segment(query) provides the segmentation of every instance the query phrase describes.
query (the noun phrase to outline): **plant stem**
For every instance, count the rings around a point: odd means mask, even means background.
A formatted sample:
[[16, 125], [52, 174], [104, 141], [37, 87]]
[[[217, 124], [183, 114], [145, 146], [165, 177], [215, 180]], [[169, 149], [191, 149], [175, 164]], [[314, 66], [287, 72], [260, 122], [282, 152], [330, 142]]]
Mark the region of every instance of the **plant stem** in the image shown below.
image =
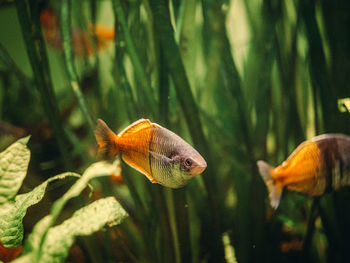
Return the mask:
[[129, 168], [124, 162], [121, 162], [122, 166], [122, 171], [126, 171], [122, 173], [123, 182], [124, 181], [127, 187], [134, 202], [136, 210], [138, 211], [137, 216], [138, 221], [142, 223], [142, 229], [140, 229], [141, 235], [142, 233], [142, 238], [146, 244], [145, 243], [146, 249], [146, 253], [147, 261], [149, 261], [153, 262], [156, 257], [156, 253], [155, 245], [152, 239], [151, 243], [146, 241], [150, 241], [149, 230], [149, 216], [146, 209], [142, 203], [141, 197], [137, 191], [137, 190], [131, 178], [131, 169], [133, 168]]
[[71, 9], [70, 0], [63, 0], [61, 3], [61, 28], [62, 42], [64, 57], [65, 62], [68, 75], [70, 81], [70, 85], [78, 100], [78, 102], [83, 114], [87, 121], [90, 128], [91, 133], [93, 133], [94, 125], [91, 116], [88, 111], [83, 95], [80, 88], [75, 68], [73, 61], [73, 53], [71, 31], [71, 20], [70, 11]]
[[337, 113], [337, 103], [332, 85], [329, 79], [328, 71], [327, 71], [325, 55], [322, 43], [321, 35], [319, 29], [316, 19], [315, 0], [307, 0], [305, 1], [300, 1], [302, 16], [306, 30], [306, 34], [309, 44], [310, 72], [311, 80], [314, 91], [314, 96], [320, 100], [322, 112], [322, 119], [324, 126], [324, 131], [329, 132], [336, 131], [333, 122], [335, 121], [334, 114]]
[[163, 49], [167, 67], [174, 83], [177, 95], [186, 119], [187, 125], [190, 131], [192, 139], [195, 145], [202, 154], [206, 153], [206, 157], [208, 165], [206, 172], [203, 174], [203, 178], [208, 194], [213, 222], [208, 234], [212, 240], [209, 245], [210, 245], [209, 252], [211, 257], [216, 258], [217, 262], [224, 261], [224, 257], [223, 248], [221, 240], [220, 227], [220, 220], [218, 202], [217, 198], [216, 183], [213, 178], [214, 172], [211, 167], [212, 161], [208, 147], [199, 116], [199, 112], [191, 90], [190, 86], [184, 67], [179, 50], [174, 37], [174, 31], [171, 24], [169, 10], [166, 2], [159, 0], [153, 0], [149, 2], [153, 15], [155, 28], [160, 40], [161, 45]]
[[[37, 4], [33, 2], [30, 7], [26, 0], [16, 0], [15, 3], [19, 21], [21, 26], [23, 36], [26, 46], [27, 52], [33, 72], [34, 80], [36, 86], [41, 96], [44, 110], [49, 120], [57, 140], [58, 146], [62, 155], [64, 164], [67, 168], [70, 167], [70, 161], [68, 147], [68, 140], [59, 119], [59, 114], [58, 105], [54, 91], [49, 70], [49, 66], [39, 20], [40, 17], [39, 12], [39, 8]], [[28, 13], [29, 9], [32, 13], [32, 17], [31, 19]]]
[[1, 43], [0, 44], [0, 62], [4, 65], [6, 65], [10, 72], [11, 70], [18, 78], [20, 82], [28, 88], [32, 87], [34, 85], [33, 80], [26, 76], [19, 68], [13, 60], [7, 51]]
[[156, 113], [156, 104], [154, 99], [153, 92], [151, 86], [147, 77], [143, 66], [137, 53], [135, 45], [133, 41], [128, 27], [123, 8], [121, 4], [120, 0], [113, 0], [113, 9], [115, 14], [115, 18], [118, 20], [121, 27], [125, 42], [126, 46], [128, 52], [133, 66], [138, 79], [142, 87], [141, 91], [144, 98], [148, 107], [150, 108], [150, 112], [153, 117]]
[[307, 227], [307, 231], [305, 236], [303, 244], [303, 248], [302, 250], [305, 257], [307, 260], [309, 257], [309, 251], [312, 244], [313, 232], [314, 234], [315, 226], [315, 220], [317, 219], [318, 215], [318, 211], [320, 204], [320, 199], [319, 197], [315, 197], [313, 201], [310, 212], [309, 219]]

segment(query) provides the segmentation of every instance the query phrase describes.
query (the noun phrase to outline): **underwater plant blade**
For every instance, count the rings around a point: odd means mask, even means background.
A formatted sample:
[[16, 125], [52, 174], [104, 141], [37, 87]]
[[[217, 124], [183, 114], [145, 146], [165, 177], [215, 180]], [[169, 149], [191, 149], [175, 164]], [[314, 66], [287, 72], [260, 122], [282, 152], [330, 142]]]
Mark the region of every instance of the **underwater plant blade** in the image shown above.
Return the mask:
[[68, 176], [72, 176], [79, 177], [79, 174], [69, 173], [65, 173], [50, 178], [38, 186], [28, 193], [22, 194], [16, 196], [15, 201], [11, 201], [4, 204], [0, 205], [0, 239], [5, 248], [11, 248], [21, 246], [23, 238], [23, 225], [22, 220], [26, 213], [28, 208], [33, 205], [38, 203], [43, 197], [46, 189], [49, 183], [55, 180], [59, 179], [63, 179]]
[[0, 205], [14, 198], [22, 184], [23, 181], [26, 175], [30, 158], [30, 151], [26, 145], [30, 137], [30, 135], [19, 140], [11, 145], [4, 151], [0, 155]]
[[153, 14], [156, 32], [158, 33], [161, 45], [163, 49], [169, 73], [173, 81], [177, 96], [185, 116], [186, 122], [190, 132], [193, 142], [196, 147], [206, 158], [208, 165], [206, 171], [203, 175], [204, 184], [208, 193], [208, 197], [211, 211], [210, 219], [212, 227], [208, 232], [213, 240], [207, 245], [211, 246], [208, 253], [219, 262], [224, 261], [224, 254], [223, 247], [220, 241], [220, 218], [218, 197], [216, 191], [216, 182], [212, 176], [215, 173], [211, 165], [212, 159], [208, 150], [208, 143], [204, 134], [203, 127], [199, 115], [199, 110], [191, 89], [191, 87], [187, 76], [179, 49], [174, 36], [174, 30], [171, 23], [169, 7], [162, 1], [150, 1], [150, 6]]
[[80, 107], [82, 112], [88, 123], [91, 131], [92, 132], [94, 128], [94, 125], [90, 114], [87, 107], [83, 94], [82, 94], [73, 60], [73, 52], [71, 32], [72, 31], [71, 27], [70, 10], [70, 1], [64, 0], [61, 4], [61, 8], [62, 38], [62, 42], [66, 67], [68, 75], [70, 81], [70, 85], [77, 98]]
[[133, 40], [129, 29], [127, 23], [127, 21], [124, 10], [120, 1], [121, 0], [113, 0], [112, 2], [114, 15], [120, 24], [122, 33], [124, 37], [125, 43], [126, 48], [130, 57], [131, 62], [138, 80], [142, 88], [140, 90], [140, 94], [144, 99], [149, 109], [149, 114], [154, 116], [156, 112], [156, 102], [153, 95], [153, 91], [148, 79], [147, 75], [141, 62], [141, 60], [137, 51], [134, 40]]
[[[40, 94], [44, 113], [43, 113], [48, 119], [56, 138], [58, 146], [62, 156], [65, 167], [70, 167], [70, 161], [69, 163], [70, 153], [68, 150], [68, 139], [61, 121], [60, 122], [58, 103], [54, 89], [52, 79], [50, 73], [50, 67], [45, 47], [45, 44], [40, 24], [39, 5], [38, 3], [32, 3], [30, 6], [27, 1], [17, 0], [15, 2], [17, 14], [26, 48], [27, 53], [33, 73], [34, 85]], [[30, 17], [29, 10], [32, 15]]]

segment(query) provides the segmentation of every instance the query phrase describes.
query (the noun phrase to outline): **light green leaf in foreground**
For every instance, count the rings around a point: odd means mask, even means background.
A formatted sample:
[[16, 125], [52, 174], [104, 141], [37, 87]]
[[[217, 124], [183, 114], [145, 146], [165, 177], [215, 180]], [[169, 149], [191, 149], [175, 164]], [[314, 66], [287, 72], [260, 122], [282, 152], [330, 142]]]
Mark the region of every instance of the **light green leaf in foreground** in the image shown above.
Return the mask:
[[55, 202], [51, 210], [51, 214], [53, 215], [53, 220], [55, 220], [61, 211], [68, 200], [79, 195], [85, 188], [88, 184], [91, 179], [118, 173], [119, 166], [116, 165], [116, 163], [110, 163], [102, 161], [94, 163], [87, 168], [80, 179], [63, 195], [60, 199]]
[[13, 262], [31, 262], [35, 261], [48, 263], [53, 262], [63, 262], [67, 256], [70, 248], [77, 236], [89, 235], [97, 231], [107, 224], [111, 226], [121, 223], [127, 216], [126, 212], [117, 201], [114, 197], [109, 197], [102, 199], [100, 199], [76, 211], [73, 216], [65, 221], [60, 225], [50, 228], [47, 233], [45, 241], [39, 254], [39, 258], [34, 258], [34, 250], [40, 246], [40, 241], [43, 234], [43, 230], [49, 226], [51, 219], [51, 215], [44, 218], [35, 226], [33, 231], [26, 242], [24, 250], [24, 255]]
[[30, 158], [30, 152], [26, 145], [29, 140], [30, 136], [28, 136], [18, 140], [7, 148], [7, 149], [0, 153], [0, 205], [5, 203], [9, 200], [14, 199], [26, 175], [27, 170]]
[[[24, 248], [23, 255], [30, 253], [33, 255], [30, 258], [32, 262], [37, 262], [45, 250], [43, 248], [46, 244], [49, 233], [55, 223], [57, 218], [67, 202], [72, 198], [78, 196], [88, 184], [91, 179], [103, 176], [107, 176], [119, 172], [120, 167], [115, 163], [112, 164], [107, 162], [97, 162], [88, 167], [80, 179], [59, 199], [53, 204], [50, 215], [44, 218], [38, 223], [30, 236], [32, 240], [27, 240]], [[108, 213], [105, 211], [101, 211], [98, 213]], [[110, 222], [114, 220], [109, 220], [105, 222]], [[78, 228], [82, 228], [79, 225]], [[115, 220], [118, 219], [117, 216]]]
[[28, 208], [29, 207], [39, 202], [43, 198], [47, 186], [51, 181], [64, 178], [70, 176], [80, 177], [80, 175], [73, 173], [65, 173], [50, 178], [43, 183], [38, 186], [28, 193], [22, 194], [16, 196], [15, 201], [11, 201], [4, 204], [0, 205], [0, 239], [4, 246], [8, 248], [20, 246], [22, 244], [23, 234], [23, 227], [22, 220], [25, 215]]

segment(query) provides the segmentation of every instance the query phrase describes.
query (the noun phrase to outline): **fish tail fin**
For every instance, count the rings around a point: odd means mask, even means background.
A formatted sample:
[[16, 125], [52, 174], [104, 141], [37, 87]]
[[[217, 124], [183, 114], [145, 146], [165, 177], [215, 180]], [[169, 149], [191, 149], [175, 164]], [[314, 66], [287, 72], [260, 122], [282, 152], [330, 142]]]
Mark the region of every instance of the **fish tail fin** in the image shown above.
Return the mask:
[[273, 173], [273, 167], [271, 166], [267, 163], [261, 160], [257, 161], [257, 163], [259, 170], [259, 171], [268, 189], [269, 193], [270, 202], [271, 206], [276, 210], [279, 205], [281, 196], [283, 188], [283, 185], [272, 178], [271, 174]]
[[97, 142], [99, 146], [98, 152], [98, 156], [103, 159], [110, 159], [114, 156], [119, 153], [119, 150], [117, 146], [116, 141], [118, 140], [118, 136], [111, 130], [103, 120], [99, 119], [98, 118], [94, 132]]

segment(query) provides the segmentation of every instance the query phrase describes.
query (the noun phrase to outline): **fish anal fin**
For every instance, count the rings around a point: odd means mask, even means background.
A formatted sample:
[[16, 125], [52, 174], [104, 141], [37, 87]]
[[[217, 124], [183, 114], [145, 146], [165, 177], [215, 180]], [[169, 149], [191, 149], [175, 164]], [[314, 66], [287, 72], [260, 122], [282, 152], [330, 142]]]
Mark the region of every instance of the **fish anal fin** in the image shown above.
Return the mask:
[[123, 160], [129, 165], [146, 176], [152, 183], [157, 183], [159, 182], [155, 179], [153, 177], [148, 171], [139, 165], [135, 162], [134, 158], [133, 158], [127, 154], [123, 153], [122, 156]]
[[152, 127], [152, 123], [147, 119], [141, 119], [137, 121], [128, 126], [117, 135], [120, 137], [124, 137], [137, 132], [143, 129]]

